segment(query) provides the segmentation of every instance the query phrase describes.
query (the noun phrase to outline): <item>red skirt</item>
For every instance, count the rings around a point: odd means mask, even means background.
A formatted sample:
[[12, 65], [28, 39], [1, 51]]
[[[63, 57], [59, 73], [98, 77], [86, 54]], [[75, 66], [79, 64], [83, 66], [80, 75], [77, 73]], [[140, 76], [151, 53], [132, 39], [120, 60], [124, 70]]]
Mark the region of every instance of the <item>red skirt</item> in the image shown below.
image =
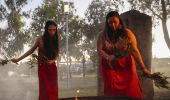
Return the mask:
[[39, 100], [58, 100], [58, 83], [57, 72], [57, 68], [55, 62], [51, 64], [49, 64], [45, 63], [38, 66], [38, 70], [39, 84]]
[[[124, 57], [119, 60], [115, 60], [110, 64], [104, 59], [103, 58], [101, 64], [103, 77], [104, 85], [104, 95], [109, 96], [123, 97], [134, 98], [143, 98], [141, 88], [138, 77], [136, 70], [135, 62], [133, 57], [131, 56], [127, 56], [129, 57]], [[112, 68], [108, 67], [111, 66]]]

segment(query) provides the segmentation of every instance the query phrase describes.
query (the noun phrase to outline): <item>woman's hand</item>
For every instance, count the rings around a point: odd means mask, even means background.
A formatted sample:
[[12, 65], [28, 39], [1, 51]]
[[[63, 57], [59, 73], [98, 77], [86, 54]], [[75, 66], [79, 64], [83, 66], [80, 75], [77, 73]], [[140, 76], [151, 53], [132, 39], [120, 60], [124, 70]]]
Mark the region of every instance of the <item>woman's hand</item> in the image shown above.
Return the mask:
[[114, 48], [114, 45], [111, 43], [107, 41], [105, 41], [106, 49], [108, 49], [109, 50]]
[[17, 62], [20, 60], [16, 58], [12, 58], [11, 61], [14, 63], [19, 64]]
[[112, 55], [108, 57], [107, 60], [110, 68], [112, 68], [112, 61], [116, 58], [114, 57], [116, 56]]
[[144, 74], [150, 77], [151, 76], [151, 72], [145, 68], [144, 67], [143, 72]]
[[112, 62], [115, 58], [115, 56], [113, 55], [111, 55], [106, 59], [110, 62]]

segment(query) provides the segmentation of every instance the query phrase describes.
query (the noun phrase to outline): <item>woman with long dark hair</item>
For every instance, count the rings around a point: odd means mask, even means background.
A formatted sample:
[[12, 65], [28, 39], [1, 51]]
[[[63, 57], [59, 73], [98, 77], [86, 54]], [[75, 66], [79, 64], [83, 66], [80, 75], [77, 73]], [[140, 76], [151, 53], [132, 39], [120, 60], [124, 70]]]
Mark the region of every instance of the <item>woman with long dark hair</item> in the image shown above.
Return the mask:
[[59, 39], [57, 31], [57, 23], [52, 20], [48, 20], [46, 23], [45, 27], [45, 31], [43, 36], [39, 36], [36, 40], [36, 41], [32, 48], [29, 50], [24, 54], [18, 58], [14, 58], [10, 60], [15, 63], [23, 59], [34, 52], [37, 47], [38, 49], [38, 68], [39, 86], [39, 100], [58, 100], [58, 82], [57, 73], [57, 69], [55, 61], [59, 54]]
[[137, 74], [136, 69], [135, 61], [139, 61], [142, 70], [146, 75], [150, 75], [150, 72], [146, 69], [145, 64], [144, 64], [140, 53], [138, 49], [136, 39], [133, 33], [127, 28], [125, 26], [119, 15], [117, 11], [112, 11], [107, 14], [106, 19], [105, 28], [103, 32], [101, 32], [98, 38], [97, 48], [100, 58], [100, 68], [102, 73], [104, 85], [104, 95], [108, 96], [123, 97], [131, 98], [135, 99], [139, 99], [143, 98], [141, 88]]

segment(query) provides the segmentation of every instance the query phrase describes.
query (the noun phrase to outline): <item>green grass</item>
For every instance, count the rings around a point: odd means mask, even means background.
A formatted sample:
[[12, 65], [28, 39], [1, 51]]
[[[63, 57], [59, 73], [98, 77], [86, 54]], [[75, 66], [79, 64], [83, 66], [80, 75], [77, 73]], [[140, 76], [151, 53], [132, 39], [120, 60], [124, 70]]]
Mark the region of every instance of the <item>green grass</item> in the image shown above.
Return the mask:
[[[77, 97], [86, 96], [96, 96], [97, 94], [97, 93], [96, 89], [97, 91], [96, 87], [92, 87], [90, 88], [86, 88], [72, 89], [67, 89], [59, 91], [59, 98], [63, 98], [72, 97], [79, 96]], [[78, 93], [75, 92], [78, 90], [80, 90], [80, 92]]]
[[[97, 93], [97, 82], [96, 84], [97, 80], [96, 77], [86, 77], [84, 78], [81, 77], [77, 78], [73, 78], [69, 79], [69, 81], [67, 79], [59, 81], [59, 97], [62, 98], [71, 97], [75, 97], [76, 95], [81, 96], [95, 96]], [[80, 91], [78, 95], [76, 92], [78, 90]], [[67, 82], [69, 82], [69, 83], [68, 85]]]

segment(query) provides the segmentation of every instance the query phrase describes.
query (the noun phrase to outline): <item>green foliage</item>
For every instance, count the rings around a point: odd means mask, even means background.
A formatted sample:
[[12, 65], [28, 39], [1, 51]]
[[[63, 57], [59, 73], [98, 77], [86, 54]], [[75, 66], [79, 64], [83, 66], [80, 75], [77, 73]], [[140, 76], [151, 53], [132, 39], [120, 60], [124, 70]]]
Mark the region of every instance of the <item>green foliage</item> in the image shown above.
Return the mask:
[[164, 88], [170, 90], [170, 88], [169, 84], [170, 84], [168, 80], [169, 77], [163, 75], [163, 73], [157, 72], [152, 74], [150, 75], [152, 76], [148, 76], [144, 74], [144, 77], [149, 78], [153, 80], [156, 87], [160, 88]]
[[[155, 21], [156, 23], [159, 18], [159, 20], [164, 18], [162, 18], [163, 13], [162, 4], [161, 5], [161, 0], [128, 0], [129, 4], [131, 5], [131, 9], [135, 9], [140, 11], [146, 14], [150, 14], [148, 15], [153, 16], [154, 23]], [[166, 12], [167, 14], [167, 18], [170, 18], [170, 5], [169, 0], [164, 0], [165, 2]]]
[[24, 22], [21, 21], [21, 16], [22, 16], [19, 12], [14, 10], [13, 12], [12, 10], [8, 17], [10, 19], [8, 21], [10, 22], [8, 22], [10, 26], [8, 27], [12, 26], [11, 27], [15, 32], [19, 32], [24, 25]]
[[[16, 53], [20, 53], [23, 48], [23, 46], [26, 40], [27, 35], [25, 34], [24, 33], [22, 29], [24, 26], [24, 22], [20, 19], [22, 19], [22, 13], [21, 9], [26, 3], [27, 5], [27, 0], [4, 0], [5, 5], [1, 4], [0, 5], [0, 20], [2, 21], [6, 20], [8, 25], [5, 29], [1, 29], [1, 33], [2, 32], [0, 37], [1, 39], [0, 43], [1, 45], [0, 47], [4, 56], [12, 56], [18, 54]], [[15, 1], [17, 2], [14, 2]]]

